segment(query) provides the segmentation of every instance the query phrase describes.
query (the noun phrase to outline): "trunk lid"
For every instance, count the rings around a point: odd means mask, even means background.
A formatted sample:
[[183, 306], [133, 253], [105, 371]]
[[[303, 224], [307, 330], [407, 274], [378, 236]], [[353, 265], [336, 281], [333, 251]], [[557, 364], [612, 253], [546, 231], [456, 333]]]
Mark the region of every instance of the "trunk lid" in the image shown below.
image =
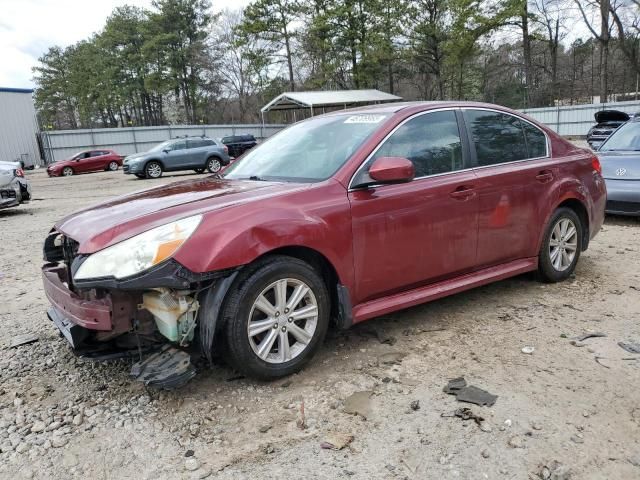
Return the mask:
[[630, 151], [617, 151], [613, 152], [599, 153], [598, 156], [602, 166], [602, 174], [605, 179], [625, 180], [640, 180], [640, 152]]
[[627, 113], [621, 111], [613, 110], [602, 110], [594, 114], [594, 117], [597, 123], [601, 123], [613, 121], [614, 122], [623, 122], [628, 121], [630, 117]]

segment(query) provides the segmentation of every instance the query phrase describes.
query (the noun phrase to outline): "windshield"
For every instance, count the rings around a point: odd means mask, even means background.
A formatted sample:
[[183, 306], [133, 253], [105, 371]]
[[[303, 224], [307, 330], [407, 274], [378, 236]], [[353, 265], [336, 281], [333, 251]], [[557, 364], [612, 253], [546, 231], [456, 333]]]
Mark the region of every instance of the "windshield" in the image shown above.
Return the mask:
[[172, 143], [172, 141], [170, 140], [161, 143], [150, 149], [149, 152], [156, 152], [161, 151], [165, 149], [169, 149], [169, 148]]
[[636, 122], [629, 122], [623, 125], [613, 133], [601, 147], [598, 151], [640, 151], [640, 122], [634, 121]]
[[356, 150], [381, 124], [388, 115], [372, 114], [342, 114], [325, 117], [318, 117], [292, 125], [251, 150], [242, 158], [226, 170], [225, 178], [236, 179], [277, 180], [311, 182], [325, 180], [334, 174], [349, 158]]

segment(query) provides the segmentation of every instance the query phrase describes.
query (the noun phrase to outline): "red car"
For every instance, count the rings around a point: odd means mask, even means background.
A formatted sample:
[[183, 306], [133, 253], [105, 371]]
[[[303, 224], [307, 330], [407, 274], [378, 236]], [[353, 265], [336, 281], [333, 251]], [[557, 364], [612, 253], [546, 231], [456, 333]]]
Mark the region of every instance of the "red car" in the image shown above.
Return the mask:
[[48, 315], [80, 354], [104, 359], [126, 354], [140, 359], [131, 373], [149, 384], [176, 386], [194, 374], [185, 348], [199, 349], [208, 359], [219, 352], [238, 371], [257, 378], [275, 378], [298, 371], [320, 346], [328, 328], [345, 328], [364, 320], [526, 272], [537, 271], [544, 282], [566, 280], [603, 222], [606, 192], [599, 162], [590, 151], [578, 148], [539, 123], [513, 111], [494, 105], [463, 102], [396, 103], [332, 113], [294, 124], [253, 149], [226, 170], [223, 177], [182, 181], [115, 199], [68, 216], [56, 224], [45, 242], [44, 288], [53, 306]]
[[112, 150], [100, 149], [102, 150], [89, 150], [78, 153], [69, 159], [55, 162], [47, 167], [47, 174], [50, 176], [70, 176], [81, 173], [100, 171], [116, 171], [122, 164], [123, 157]]

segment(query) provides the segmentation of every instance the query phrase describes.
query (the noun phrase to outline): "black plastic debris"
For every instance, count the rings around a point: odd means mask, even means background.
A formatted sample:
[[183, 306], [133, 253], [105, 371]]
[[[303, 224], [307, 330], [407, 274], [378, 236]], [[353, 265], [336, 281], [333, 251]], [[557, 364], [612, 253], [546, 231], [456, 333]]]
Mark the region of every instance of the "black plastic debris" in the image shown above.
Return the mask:
[[133, 364], [130, 374], [131, 377], [142, 382], [146, 385], [166, 389], [175, 389], [184, 385], [196, 375], [196, 371], [191, 362], [190, 355], [186, 352], [178, 349], [169, 345], [165, 345], [157, 352], [150, 355], [145, 359]]
[[472, 385], [467, 385], [466, 381], [462, 376], [449, 381], [442, 391], [448, 394], [455, 395], [458, 401], [484, 406], [493, 406], [498, 397], [482, 389]]
[[606, 333], [600, 332], [589, 332], [591, 333], [586, 333], [582, 335], [573, 338], [577, 341], [580, 342], [586, 341], [585, 340], [590, 338], [607, 337]]
[[636, 354], [640, 354], [640, 343], [635, 342], [631, 341], [625, 342], [620, 341], [622, 342], [618, 342], [618, 345], [626, 351], [630, 353]]
[[454, 410], [453, 414], [441, 414], [442, 417], [457, 417], [463, 420], [473, 420], [477, 425], [481, 425], [484, 420], [484, 418], [480, 416], [475, 414], [471, 409], [465, 407]]

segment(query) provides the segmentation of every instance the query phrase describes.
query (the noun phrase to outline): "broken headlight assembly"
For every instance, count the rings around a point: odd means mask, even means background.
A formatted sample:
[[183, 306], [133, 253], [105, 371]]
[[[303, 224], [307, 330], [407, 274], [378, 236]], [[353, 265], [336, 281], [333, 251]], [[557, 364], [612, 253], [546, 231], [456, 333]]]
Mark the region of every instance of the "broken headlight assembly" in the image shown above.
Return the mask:
[[149, 230], [90, 255], [80, 266], [74, 276], [74, 280], [82, 280], [105, 277], [125, 278], [142, 272], [172, 257], [195, 230], [202, 219], [202, 215], [195, 215], [167, 224]]

